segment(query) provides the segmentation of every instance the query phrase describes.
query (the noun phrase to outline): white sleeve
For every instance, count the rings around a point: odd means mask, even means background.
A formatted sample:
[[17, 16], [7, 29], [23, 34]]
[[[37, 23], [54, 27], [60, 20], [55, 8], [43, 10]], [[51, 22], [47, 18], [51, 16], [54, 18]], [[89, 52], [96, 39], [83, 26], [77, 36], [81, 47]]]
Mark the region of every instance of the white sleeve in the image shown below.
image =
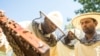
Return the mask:
[[4, 44], [5, 46], [5, 39], [3, 35], [0, 37], [0, 46], [1, 48]]

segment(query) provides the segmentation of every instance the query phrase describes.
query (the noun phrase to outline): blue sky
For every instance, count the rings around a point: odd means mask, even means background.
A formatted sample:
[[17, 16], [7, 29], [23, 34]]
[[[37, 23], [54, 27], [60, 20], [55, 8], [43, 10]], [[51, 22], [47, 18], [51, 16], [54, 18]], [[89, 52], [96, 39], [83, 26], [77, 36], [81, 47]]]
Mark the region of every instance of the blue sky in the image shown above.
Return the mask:
[[75, 2], [72, 0], [0, 0], [0, 9], [3, 9], [6, 13], [7, 16], [12, 19], [16, 21], [17, 22], [25, 20], [31, 20], [37, 17], [39, 17], [39, 11], [43, 11], [48, 14], [49, 12], [54, 11], [60, 11], [63, 16], [64, 21], [64, 25], [68, 23], [67, 20], [67, 18], [71, 18], [75, 17], [75, 15], [74, 11], [82, 7], [81, 6], [79, 3]]

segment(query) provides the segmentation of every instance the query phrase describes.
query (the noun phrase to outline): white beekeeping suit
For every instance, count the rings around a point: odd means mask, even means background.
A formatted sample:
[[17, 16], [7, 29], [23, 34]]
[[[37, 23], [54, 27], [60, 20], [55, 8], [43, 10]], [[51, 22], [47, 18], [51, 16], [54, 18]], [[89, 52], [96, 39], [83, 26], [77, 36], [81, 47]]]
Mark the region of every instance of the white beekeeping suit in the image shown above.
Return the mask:
[[[0, 32], [0, 49], [1, 47], [0, 53], [1, 51], [0, 55], [8, 56], [12, 56], [13, 52], [12, 49], [9, 44], [6, 38], [6, 37], [2, 31], [1, 29]], [[3, 49], [2, 50], [2, 48], [3, 48]]]
[[[69, 44], [62, 44], [65, 43], [65, 40], [63, 39], [57, 43], [56, 47], [57, 51], [55, 52], [59, 55], [56, 56], [75, 56], [74, 50], [74, 46], [73, 48], [69, 48], [68, 45], [71, 46], [75, 45], [78, 41], [79, 40], [75, 39], [71, 40]], [[80, 38], [82, 33], [81, 32], [80, 30], [76, 29], [68, 29], [66, 33], [67, 36], [69, 32], [70, 31], [75, 34], [78, 39], [82, 39]], [[61, 43], [61, 41], [62, 41], [62, 42]]]
[[7, 40], [5, 35], [2, 33], [1, 32], [2, 35], [0, 37], [0, 47], [2, 47], [4, 45], [6, 49], [8, 48], [9, 44]]

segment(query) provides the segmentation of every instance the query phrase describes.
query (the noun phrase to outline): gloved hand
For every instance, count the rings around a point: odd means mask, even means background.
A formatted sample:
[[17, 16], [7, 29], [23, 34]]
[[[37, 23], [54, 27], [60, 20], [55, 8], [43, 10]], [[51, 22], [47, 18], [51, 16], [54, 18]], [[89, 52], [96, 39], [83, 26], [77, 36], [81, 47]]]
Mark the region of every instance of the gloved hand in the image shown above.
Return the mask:
[[75, 40], [76, 36], [73, 32], [69, 31], [67, 35], [68, 36], [65, 36], [63, 40], [65, 45], [66, 45], [71, 48], [74, 48], [74, 44], [76, 43], [76, 38]]

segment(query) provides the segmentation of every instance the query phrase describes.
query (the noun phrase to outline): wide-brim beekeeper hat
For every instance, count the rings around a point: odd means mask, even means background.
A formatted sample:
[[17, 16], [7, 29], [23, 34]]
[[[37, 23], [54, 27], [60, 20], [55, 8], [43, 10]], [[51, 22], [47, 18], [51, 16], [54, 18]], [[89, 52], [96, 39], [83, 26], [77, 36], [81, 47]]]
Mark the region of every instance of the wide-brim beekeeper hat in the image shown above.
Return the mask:
[[100, 13], [96, 12], [87, 12], [89, 13], [84, 13], [73, 18], [72, 23], [73, 26], [78, 29], [81, 29], [80, 20], [84, 18], [94, 18], [98, 23], [96, 27], [96, 29], [99, 29], [100, 27]]
[[43, 13], [45, 17], [47, 17], [47, 19], [49, 19], [54, 25], [55, 23], [55, 26], [59, 27], [57, 28], [61, 28], [61, 27], [63, 23], [63, 18], [60, 12], [58, 11], [54, 11], [52, 12], [51, 12], [47, 15], [43, 12], [41, 13]]

